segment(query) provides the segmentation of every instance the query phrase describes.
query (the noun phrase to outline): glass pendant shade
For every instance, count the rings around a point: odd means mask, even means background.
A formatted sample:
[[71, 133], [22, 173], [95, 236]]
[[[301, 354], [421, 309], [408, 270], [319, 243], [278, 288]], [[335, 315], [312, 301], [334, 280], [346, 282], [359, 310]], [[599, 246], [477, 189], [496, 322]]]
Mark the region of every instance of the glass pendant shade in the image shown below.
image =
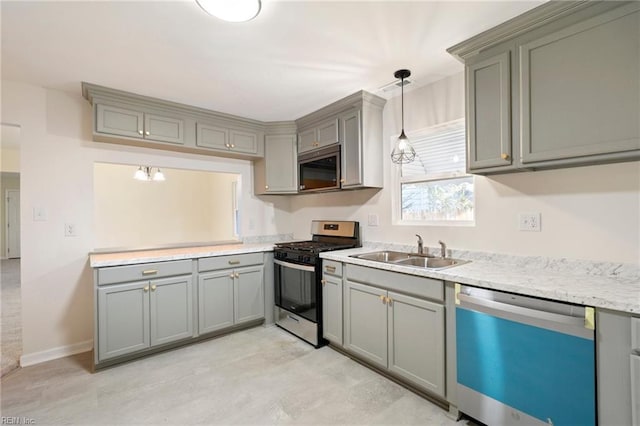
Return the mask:
[[404, 99], [403, 95], [404, 89], [404, 79], [410, 76], [411, 71], [404, 69], [395, 72], [393, 77], [401, 79], [401, 116], [402, 128], [401, 133], [393, 148], [391, 155], [392, 162], [396, 164], [402, 164], [411, 163], [416, 158], [416, 153], [404, 131]]
[[144, 171], [142, 166], [140, 166], [137, 170], [134, 175], [134, 179], [142, 181], [144, 181], [148, 180], [148, 176], [145, 170]]
[[159, 169], [154, 173], [153, 178], [153, 180], [156, 181], [165, 181], [165, 177], [163, 173], [162, 173], [160, 169]]
[[195, 0], [204, 11], [213, 16], [229, 22], [243, 22], [248, 21], [256, 17], [260, 11], [261, 7], [261, 0]]
[[401, 134], [394, 145], [393, 150], [391, 154], [392, 162], [398, 164], [402, 164], [411, 163], [415, 158], [416, 154], [415, 150], [410, 143], [408, 138], [405, 134], [403, 129]]

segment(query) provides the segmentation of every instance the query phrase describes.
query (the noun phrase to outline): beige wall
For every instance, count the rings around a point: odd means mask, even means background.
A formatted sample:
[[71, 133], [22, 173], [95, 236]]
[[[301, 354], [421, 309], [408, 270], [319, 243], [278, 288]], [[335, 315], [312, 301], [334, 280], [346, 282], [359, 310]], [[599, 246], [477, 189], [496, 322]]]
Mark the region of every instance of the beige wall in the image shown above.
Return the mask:
[[19, 173], [20, 171], [19, 164], [20, 166], [20, 153], [19, 149], [12, 149], [2, 148], [0, 154], [0, 171], [6, 172]]
[[[289, 228], [289, 200], [281, 197], [267, 197], [261, 200], [253, 195], [251, 162], [242, 160], [234, 160], [93, 142], [91, 134], [91, 106], [80, 96], [80, 87], [72, 94], [4, 80], [2, 84], [2, 121], [21, 125], [21, 172], [22, 272], [23, 356], [34, 357], [48, 351], [56, 353], [65, 348], [84, 348], [93, 339], [93, 315], [92, 272], [88, 265], [88, 253], [97, 247], [94, 228], [93, 187], [93, 168], [95, 162], [135, 164], [152, 164], [162, 167], [236, 173], [241, 175], [241, 209], [243, 216], [241, 231], [243, 236], [276, 234], [282, 229]], [[33, 222], [33, 207], [44, 207], [47, 213], [47, 221]], [[64, 226], [66, 222], [75, 223], [78, 237], [64, 237]]]
[[[522, 255], [535, 255], [621, 262], [639, 262], [640, 255], [640, 163], [636, 162], [510, 174], [488, 177], [476, 176], [476, 225], [472, 227], [413, 226], [394, 224], [392, 208], [398, 182], [395, 167], [388, 156], [384, 156], [384, 189], [296, 196], [291, 202], [296, 238], [308, 237], [310, 219], [336, 219], [359, 220], [363, 228], [364, 240], [415, 244], [415, 233], [421, 234], [429, 246], [436, 246], [439, 239], [444, 240], [450, 248], [475, 250]], [[462, 73], [405, 94], [405, 127], [409, 132], [464, 117], [464, 81]], [[400, 131], [400, 111], [399, 96], [387, 102], [384, 111], [384, 139], [387, 153], [392, 152], [391, 137]], [[542, 232], [523, 232], [517, 230], [517, 217], [519, 212], [541, 212]], [[380, 227], [367, 227], [367, 217], [370, 213], [379, 215]]]
[[144, 247], [159, 245], [233, 240], [232, 182], [238, 182], [240, 175], [234, 174], [163, 168], [166, 180], [161, 182], [136, 180], [132, 177], [138, 166], [117, 164], [95, 163], [94, 168], [94, 217], [95, 245], [100, 248], [117, 247]]

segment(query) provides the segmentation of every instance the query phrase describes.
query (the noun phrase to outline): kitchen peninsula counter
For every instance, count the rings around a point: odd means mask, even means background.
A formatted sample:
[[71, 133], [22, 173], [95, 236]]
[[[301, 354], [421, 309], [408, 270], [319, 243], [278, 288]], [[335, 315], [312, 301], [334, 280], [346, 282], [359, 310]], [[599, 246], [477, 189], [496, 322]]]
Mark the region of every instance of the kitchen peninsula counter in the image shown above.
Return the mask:
[[363, 248], [326, 252], [321, 254], [322, 258], [345, 263], [437, 279], [491, 289], [544, 298], [560, 301], [635, 314], [640, 314], [640, 280], [637, 266], [625, 264], [616, 265], [612, 263], [512, 256], [471, 254], [471, 252], [454, 252], [452, 257], [472, 261], [468, 263], [440, 270], [399, 265], [349, 257], [353, 255], [382, 250], [392, 250], [387, 247], [361, 247]]
[[185, 247], [113, 252], [103, 253], [90, 253], [90, 267], [95, 268], [141, 264], [145, 263], [192, 259], [220, 256], [264, 252], [273, 251], [274, 243], [263, 243], [251, 244], [233, 243], [229, 244]]

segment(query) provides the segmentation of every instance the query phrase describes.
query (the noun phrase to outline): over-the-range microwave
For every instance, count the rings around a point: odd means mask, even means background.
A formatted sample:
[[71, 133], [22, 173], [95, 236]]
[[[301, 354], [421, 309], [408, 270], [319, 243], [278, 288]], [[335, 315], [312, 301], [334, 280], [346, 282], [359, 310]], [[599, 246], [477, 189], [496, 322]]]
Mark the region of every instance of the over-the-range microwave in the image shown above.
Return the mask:
[[341, 179], [340, 144], [335, 144], [325, 148], [302, 154], [298, 156], [299, 178], [299, 192], [325, 191], [335, 189], [340, 189], [341, 185]]

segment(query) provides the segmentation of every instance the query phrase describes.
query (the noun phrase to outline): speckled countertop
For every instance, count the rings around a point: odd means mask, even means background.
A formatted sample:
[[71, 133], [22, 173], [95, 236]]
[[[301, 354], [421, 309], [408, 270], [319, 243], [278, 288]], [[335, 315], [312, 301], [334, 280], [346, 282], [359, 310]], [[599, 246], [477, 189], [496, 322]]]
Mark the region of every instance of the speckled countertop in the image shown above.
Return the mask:
[[369, 247], [320, 253], [322, 258], [341, 262], [454, 282], [561, 301], [631, 313], [640, 315], [640, 280], [637, 265], [619, 265], [601, 262], [577, 261], [562, 259], [554, 259], [493, 255], [464, 252], [453, 252], [453, 257], [471, 260], [472, 262], [445, 269], [435, 270], [364, 260], [349, 256], [393, 247]]
[[236, 244], [231, 244], [204, 246], [172, 248], [108, 253], [94, 253], [90, 254], [90, 264], [91, 268], [129, 265], [145, 263], [178, 260], [207, 257], [273, 251], [274, 243], [264, 243], [246, 244], [238, 243]]

